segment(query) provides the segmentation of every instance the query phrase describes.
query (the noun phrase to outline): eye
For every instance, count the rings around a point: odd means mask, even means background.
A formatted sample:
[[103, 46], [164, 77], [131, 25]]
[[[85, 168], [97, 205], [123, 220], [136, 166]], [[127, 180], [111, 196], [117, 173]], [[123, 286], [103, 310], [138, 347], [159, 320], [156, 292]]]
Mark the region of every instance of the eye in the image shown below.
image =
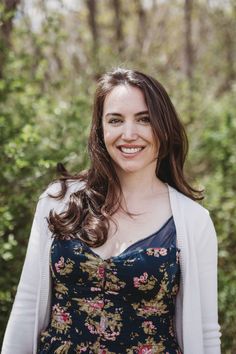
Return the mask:
[[143, 116], [145, 117], [140, 117], [138, 120], [142, 123], [150, 123], [150, 119], [149, 116]]
[[118, 118], [112, 118], [110, 119], [109, 119], [108, 123], [111, 124], [115, 125], [121, 122], [122, 122], [122, 120]]

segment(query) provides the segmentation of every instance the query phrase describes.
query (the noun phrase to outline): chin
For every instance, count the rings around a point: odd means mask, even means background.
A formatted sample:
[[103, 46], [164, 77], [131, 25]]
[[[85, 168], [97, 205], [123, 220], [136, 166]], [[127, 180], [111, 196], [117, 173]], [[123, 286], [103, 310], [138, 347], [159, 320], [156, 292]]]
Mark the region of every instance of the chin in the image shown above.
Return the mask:
[[125, 166], [127, 167], [123, 166], [118, 166], [118, 170], [123, 173], [133, 173], [137, 172], [142, 171], [144, 167], [131, 166], [129, 167]]

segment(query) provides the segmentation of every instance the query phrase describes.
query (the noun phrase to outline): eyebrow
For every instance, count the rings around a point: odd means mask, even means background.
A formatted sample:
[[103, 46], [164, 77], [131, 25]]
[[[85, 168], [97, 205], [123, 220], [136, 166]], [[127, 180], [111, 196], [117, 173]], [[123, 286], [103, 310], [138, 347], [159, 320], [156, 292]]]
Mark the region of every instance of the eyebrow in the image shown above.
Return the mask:
[[[112, 115], [110, 116], [115, 116], [122, 117], [122, 114], [114, 112], [110, 113], [108, 113], [104, 116], [106, 117]], [[146, 110], [144, 111], [142, 111], [135, 114], [135, 116], [139, 116], [141, 115], [148, 114], [150, 113]]]

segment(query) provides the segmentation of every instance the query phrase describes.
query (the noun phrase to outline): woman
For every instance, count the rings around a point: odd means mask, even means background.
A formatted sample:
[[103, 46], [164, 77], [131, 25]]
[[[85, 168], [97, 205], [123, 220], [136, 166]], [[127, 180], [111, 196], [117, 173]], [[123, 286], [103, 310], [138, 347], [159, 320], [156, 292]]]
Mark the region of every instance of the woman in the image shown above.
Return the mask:
[[208, 211], [195, 201], [203, 198], [201, 192], [190, 187], [184, 176], [183, 167], [187, 151], [187, 137], [168, 95], [160, 83], [151, 77], [140, 72], [118, 68], [102, 76], [99, 81], [95, 97], [92, 125], [88, 144], [91, 161], [90, 169], [72, 177], [64, 169], [59, 182], [52, 183], [39, 199], [32, 228], [26, 257], [16, 297], [4, 339], [2, 354], [61, 353], [150, 353], [220, 354], [220, 329], [217, 312], [217, 241], [214, 227]]

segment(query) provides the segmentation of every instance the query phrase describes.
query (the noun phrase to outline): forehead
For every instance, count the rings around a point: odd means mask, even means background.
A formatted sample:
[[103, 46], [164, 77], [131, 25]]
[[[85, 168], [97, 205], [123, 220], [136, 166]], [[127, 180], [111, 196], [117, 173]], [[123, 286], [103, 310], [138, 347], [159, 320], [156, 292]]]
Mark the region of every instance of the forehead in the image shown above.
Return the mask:
[[112, 91], [106, 96], [103, 107], [103, 113], [104, 115], [108, 113], [113, 112], [124, 114], [133, 113], [139, 113], [137, 112], [148, 110], [142, 90], [137, 87], [128, 85], [119, 85], [112, 89]]

